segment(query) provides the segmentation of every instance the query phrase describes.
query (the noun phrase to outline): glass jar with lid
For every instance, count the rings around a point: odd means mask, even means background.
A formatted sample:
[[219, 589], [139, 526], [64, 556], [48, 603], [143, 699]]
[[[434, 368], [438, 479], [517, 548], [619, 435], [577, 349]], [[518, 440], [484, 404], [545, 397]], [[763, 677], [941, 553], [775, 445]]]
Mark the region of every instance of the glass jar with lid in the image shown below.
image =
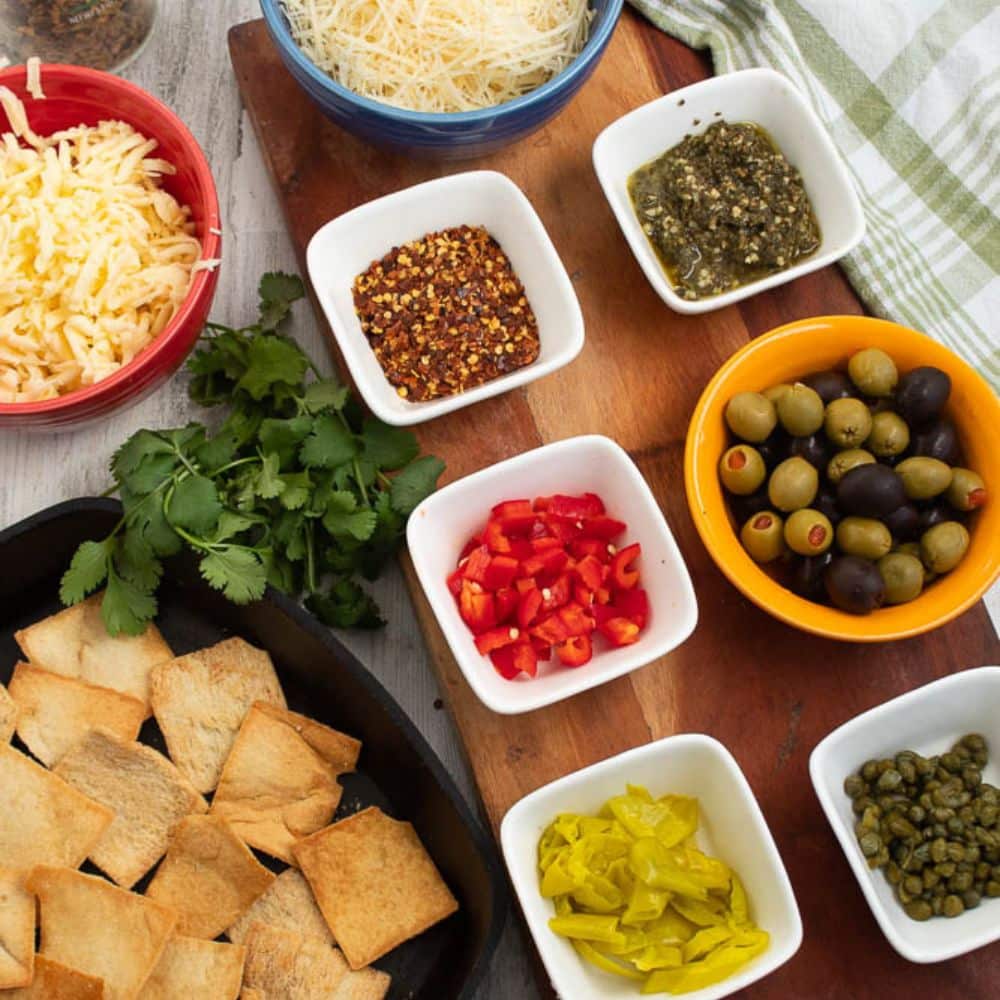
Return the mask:
[[0, 5], [0, 60], [20, 64], [34, 55], [44, 62], [77, 64], [114, 72], [119, 71], [139, 54], [151, 34], [156, 18], [158, 0], [1, 0]]

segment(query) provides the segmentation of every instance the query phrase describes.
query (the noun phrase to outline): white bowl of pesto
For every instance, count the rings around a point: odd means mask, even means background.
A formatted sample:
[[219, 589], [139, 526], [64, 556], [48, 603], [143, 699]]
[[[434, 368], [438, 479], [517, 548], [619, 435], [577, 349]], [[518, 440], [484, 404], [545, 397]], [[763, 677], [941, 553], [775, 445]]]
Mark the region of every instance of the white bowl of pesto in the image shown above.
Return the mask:
[[[865, 221], [860, 202], [845, 165], [815, 112], [787, 78], [771, 69], [751, 69], [718, 76], [671, 93], [638, 108], [609, 125], [594, 142], [593, 161], [597, 176], [627, 242], [650, 283], [668, 306], [681, 313], [700, 313], [719, 309], [833, 263], [854, 248], [864, 236]], [[711, 128], [721, 122], [735, 127], [751, 123], [762, 130], [765, 146], [778, 152], [769, 166], [766, 158], [747, 159], [747, 174], [732, 172], [732, 184], [719, 185], [720, 170], [727, 182], [734, 155], [731, 144], [713, 159], [687, 155], [702, 153], [725, 134]], [[686, 145], [684, 165], [671, 162], [661, 202], [646, 200], [635, 206], [629, 184], [632, 177], [692, 136], [698, 148]], [[810, 241], [788, 224], [810, 208], [819, 232]], [[718, 201], [718, 222], [708, 229], [706, 204]], [[809, 206], [784, 192], [800, 183]], [[691, 188], [674, 183], [687, 164]], [[739, 225], [735, 220], [749, 215], [755, 220], [765, 219], [764, 225]], [[747, 203], [747, 192], [761, 192], [759, 201]], [[666, 246], [662, 257], [652, 240]], [[779, 193], [767, 183], [773, 177], [778, 183]]]

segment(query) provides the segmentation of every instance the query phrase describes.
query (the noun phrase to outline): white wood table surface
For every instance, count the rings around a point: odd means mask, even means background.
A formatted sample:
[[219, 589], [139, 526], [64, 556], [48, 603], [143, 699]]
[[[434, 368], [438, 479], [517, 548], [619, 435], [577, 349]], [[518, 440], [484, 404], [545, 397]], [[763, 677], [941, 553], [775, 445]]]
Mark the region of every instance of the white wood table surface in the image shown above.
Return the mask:
[[[212, 316], [225, 323], [239, 324], [253, 320], [259, 276], [267, 270], [297, 270], [294, 255], [251, 128], [241, 105], [228, 54], [226, 34], [231, 25], [259, 16], [257, 0], [161, 0], [159, 21], [148, 47], [123, 74], [156, 95], [178, 113], [204, 148], [215, 174], [224, 223], [224, 262]], [[177, 426], [197, 415], [186, 395], [186, 377], [178, 375], [149, 399], [95, 427], [52, 435], [25, 435], [0, 431], [0, 525], [6, 526], [46, 506], [72, 497], [102, 493], [108, 485], [107, 461], [115, 447], [137, 428]], [[378, 634], [339, 634], [398, 700], [435, 749], [470, 800], [475, 800], [472, 785], [453, 729], [441, 703], [438, 688], [400, 572], [395, 567], [373, 588], [390, 624]], [[508, 921], [504, 937], [479, 997], [483, 1000], [530, 1000], [538, 995], [527, 953], [515, 921]], [[327, 351], [307, 304], [298, 305], [293, 333], [321, 366], [330, 367]], [[995, 588], [988, 601], [994, 624], [1000, 616], [1000, 592]]]

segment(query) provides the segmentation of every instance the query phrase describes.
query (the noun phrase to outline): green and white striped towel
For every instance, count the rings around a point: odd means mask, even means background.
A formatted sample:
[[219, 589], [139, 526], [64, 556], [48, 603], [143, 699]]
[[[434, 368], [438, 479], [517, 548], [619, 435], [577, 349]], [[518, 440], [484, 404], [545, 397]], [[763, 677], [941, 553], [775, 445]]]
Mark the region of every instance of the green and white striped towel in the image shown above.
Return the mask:
[[764, 65], [786, 74], [811, 101], [847, 162], [868, 220], [866, 238], [842, 263], [855, 289], [873, 312], [927, 333], [956, 350], [1000, 390], [1000, 4], [995, 0], [629, 0], [656, 25], [695, 48], [710, 48], [717, 73]]

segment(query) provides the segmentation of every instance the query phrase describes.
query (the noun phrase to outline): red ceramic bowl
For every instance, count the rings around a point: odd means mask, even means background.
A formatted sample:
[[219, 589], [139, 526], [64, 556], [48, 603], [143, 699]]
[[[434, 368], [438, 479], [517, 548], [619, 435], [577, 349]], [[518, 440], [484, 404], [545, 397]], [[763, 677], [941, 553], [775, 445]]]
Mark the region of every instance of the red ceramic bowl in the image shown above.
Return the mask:
[[[207, 160], [190, 131], [168, 107], [138, 87], [111, 74], [76, 66], [47, 64], [42, 66], [42, 82], [46, 100], [33, 100], [27, 95], [25, 66], [17, 66], [0, 71], [0, 86], [7, 86], [24, 101], [30, 126], [38, 135], [46, 135], [63, 128], [110, 119], [122, 120], [160, 143], [155, 155], [173, 163], [178, 173], [163, 180], [163, 187], [182, 203], [190, 206], [204, 260], [221, 256], [220, 219], [216, 189]], [[187, 297], [165, 330], [128, 364], [98, 383], [43, 402], [0, 404], [0, 429], [55, 429], [92, 421], [140, 400], [162, 384], [176, 370], [193, 347], [208, 316], [218, 280], [218, 270], [197, 271]], [[9, 131], [9, 121], [0, 107], [0, 132]]]

